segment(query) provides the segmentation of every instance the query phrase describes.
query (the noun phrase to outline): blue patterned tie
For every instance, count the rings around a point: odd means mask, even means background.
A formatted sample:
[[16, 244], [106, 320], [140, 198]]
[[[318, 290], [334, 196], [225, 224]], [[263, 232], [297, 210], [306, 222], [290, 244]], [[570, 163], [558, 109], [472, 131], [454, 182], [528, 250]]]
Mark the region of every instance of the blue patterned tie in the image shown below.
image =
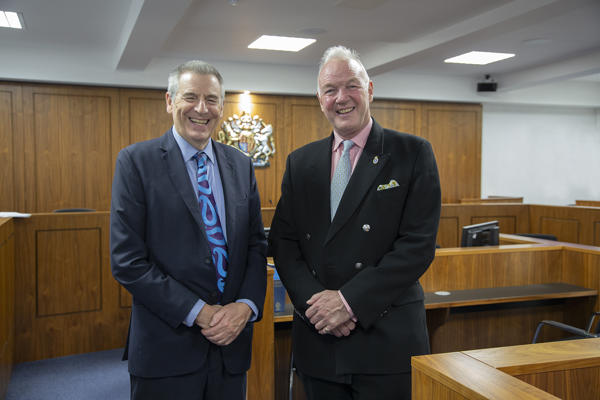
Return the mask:
[[224, 233], [222, 229], [214, 197], [208, 180], [207, 155], [203, 152], [199, 152], [193, 157], [197, 162], [198, 199], [201, 213], [212, 255], [212, 259], [216, 269], [216, 275], [218, 290], [222, 293], [225, 285], [225, 281], [227, 274], [228, 261], [227, 248]]
[[339, 204], [351, 174], [350, 150], [354, 144], [351, 140], [344, 140], [342, 143], [344, 147], [340, 160], [339, 160], [331, 182], [330, 199], [331, 220], [333, 220]]

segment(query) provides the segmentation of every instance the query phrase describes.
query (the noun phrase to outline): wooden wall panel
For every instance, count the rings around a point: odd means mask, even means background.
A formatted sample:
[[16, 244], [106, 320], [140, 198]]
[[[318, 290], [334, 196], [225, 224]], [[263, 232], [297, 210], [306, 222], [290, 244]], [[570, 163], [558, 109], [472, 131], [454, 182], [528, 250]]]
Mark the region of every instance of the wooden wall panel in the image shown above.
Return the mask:
[[481, 173], [481, 106], [475, 105], [466, 105], [423, 103], [421, 135], [430, 141], [435, 153], [442, 185], [442, 203], [457, 203], [463, 198], [471, 198], [480, 197]]
[[[20, 219], [15, 222], [16, 264], [15, 291], [15, 349], [15, 363], [116, 348], [124, 346], [129, 319], [129, 310], [119, 307], [118, 285], [112, 276], [109, 258], [109, 212], [95, 213], [39, 214], [26, 219]], [[64, 257], [65, 267], [59, 266], [59, 257]], [[58, 293], [46, 292], [51, 288], [62, 292]], [[51, 269], [55, 269], [60, 273], [51, 275]], [[45, 298], [51, 305], [41, 305]], [[80, 295], [84, 297], [80, 300], [75, 298]], [[41, 280], [42, 290], [38, 289]]]
[[16, 191], [11, 189], [15, 187], [17, 183], [23, 176], [19, 173], [23, 171], [19, 168], [20, 162], [15, 153], [15, 142], [21, 138], [22, 134], [21, 124], [22, 120], [21, 111], [21, 89], [17, 86], [0, 85], [0, 188], [2, 188], [2, 196], [0, 196], [0, 210], [23, 210], [17, 202]]
[[383, 127], [397, 131], [409, 133], [414, 135], [421, 136], [421, 114], [422, 108], [420, 103], [414, 102], [407, 102], [376, 100], [371, 105], [371, 112], [376, 121]]
[[438, 243], [443, 247], [459, 247], [462, 234], [462, 227], [468, 225], [495, 220], [499, 220], [500, 233], [509, 234], [530, 232], [529, 222], [530, 222], [528, 205], [520, 204], [443, 204], [441, 212], [440, 227], [438, 234]]
[[[85, 87], [61, 85], [35, 85], [16, 83], [5, 83], [0, 88], [0, 165], [7, 165], [0, 177], [0, 182], [13, 189], [2, 200], [6, 207], [25, 212], [45, 212], [60, 208], [84, 207], [108, 211], [110, 203], [110, 189], [117, 152], [128, 144], [161, 136], [172, 124], [172, 118], [166, 111], [165, 90]], [[441, 176], [444, 202], [457, 202], [462, 198], [480, 196], [481, 105], [430, 103], [388, 100], [375, 100], [372, 104], [372, 113], [379, 123], [386, 127], [422, 136], [430, 140], [436, 153]], [[278, 201], [287, 155], [293, 150], [305, 144], [329, 136], [332, 128], [322, 113], [317, 98], [312, 96], [287, 96], [251, 95], [254, 111], [273, 126], [276, 151], [269, 167], [256, 170], [262, 207], [274, 207]], [[237, 111], [239, 94], [227, 94], [225, 101], [224, 118]]]
[[[101, 296], [102, 277], [101, 270], [101, 232], [99, 228], [86, 228], [70, 230], [41, 230], [36, 232], [36, 285], [37, 317], [41, 317], [72, 313], [95, 311], [100, 310], [102, 301]], [[69, 242], [68, 246], [61, 245]]]
[[8, 219], [0, 218], [0, 399], [4, 399], [11, 374], [14, 356], [14, 298], [15, 260], [14, 253], [15, 249], [14, 230], [13, 221]]
[[[285, 158], [288, 154], [282, 150], [281, 145], [282, 139], [285, 134], [284, 127], [284, 117], [283, 98], [279, 96], [250, 95], [250, 99], [252, 104], [252, 109], [250, 112], [252, 116], [258, 115], [262, 118], [265, 124], [271, 124], [273, 131], [272, 135], [275, 145], [275, 153], [269, 159], [269, 166], [265, 167], [256, 167], [255, 172], [261, 200], [262, 207], [275, 207], [280, 196], [280, 186], [285, 166]], [[228, 94], [225, 100], [223, 116], [223, 121], [234, 115], [240, 115], [239, 105], [240, 101], [240, 94]], [[219, 129], [223, 125], [219, 124]]]
[[111, 168], [113, 161], [111, 154], [111, 142], [118, 137], [117, 112], [118, 102], [117, 89], [109, 89], [51, 86], [24, 86], [23, 91], [25, 141], [24, 146], [24, 169], [26, 187], [32, 192], [26, 192], [26, 211], [45, 212], [61, 208], [83, 207], [104, 210], [108, 210], [110, 202]]
[[600, 208], [596, 207], [587, 207], [575, 206], [575, 207], [563, 206], [529, 205], [530, 222], [531, 232], [536, 233], [554, 234], [560, 242], [561, 241], [591, 245], [598, 244], [596, 229], [597, 223], [600, 223]]

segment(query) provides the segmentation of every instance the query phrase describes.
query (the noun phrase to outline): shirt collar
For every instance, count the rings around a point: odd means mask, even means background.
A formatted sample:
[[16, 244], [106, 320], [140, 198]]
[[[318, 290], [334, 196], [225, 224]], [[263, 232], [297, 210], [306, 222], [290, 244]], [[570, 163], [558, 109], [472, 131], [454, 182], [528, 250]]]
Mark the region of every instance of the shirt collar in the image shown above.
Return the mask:
[[[173, 136], [179, 147], [185, 162], [189, 161], [199, 151], [188, 142], [179, 134], [174, 125], [172, 128]], [[209, 138], [209, 141], [206, 147], [201, 151], [207, 154], [208, 158], [211, 162], [215, 162], [214, 153], [212, 141], [212, 138]]]
[[[369, 122], [364, 128], [360, 130], [358, 134], [354, 136], [351, 140], [353, 141], [354, 145], [363, 150], [371, 130], [373, 123], [373, 119], [369, 117]], [[342, 138], [334, 129], [334, 138], [332, 151], [335, 152], [343, 141], [347, 139]]]

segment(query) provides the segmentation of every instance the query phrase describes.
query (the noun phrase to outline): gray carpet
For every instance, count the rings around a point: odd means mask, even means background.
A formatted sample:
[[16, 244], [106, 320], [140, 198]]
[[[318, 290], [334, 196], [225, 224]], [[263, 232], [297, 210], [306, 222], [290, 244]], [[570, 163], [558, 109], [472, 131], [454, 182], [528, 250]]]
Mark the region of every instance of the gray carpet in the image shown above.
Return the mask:
[[56, 358], [18, 364], [14, 366], [8, 388], [6, 400], [129, 400], [129, 376], [126, 362], [121, 361], [122, 349], [111, 350]]

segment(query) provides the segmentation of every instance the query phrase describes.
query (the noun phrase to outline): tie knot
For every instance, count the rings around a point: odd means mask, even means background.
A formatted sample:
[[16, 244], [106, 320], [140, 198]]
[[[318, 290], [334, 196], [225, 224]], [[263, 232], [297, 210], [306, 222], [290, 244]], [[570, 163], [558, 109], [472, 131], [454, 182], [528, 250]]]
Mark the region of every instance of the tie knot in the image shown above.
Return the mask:
[[197, 162], [199, 166], [204, 165], [205, 165], [208, 157], [205, 152], [197, 152], [193, 157]]
[[343, 150], [344, 153], [349, 151], [354, 144], [355, 143], [351, 140], [344, 140], [342, 143], [344, 147]]

